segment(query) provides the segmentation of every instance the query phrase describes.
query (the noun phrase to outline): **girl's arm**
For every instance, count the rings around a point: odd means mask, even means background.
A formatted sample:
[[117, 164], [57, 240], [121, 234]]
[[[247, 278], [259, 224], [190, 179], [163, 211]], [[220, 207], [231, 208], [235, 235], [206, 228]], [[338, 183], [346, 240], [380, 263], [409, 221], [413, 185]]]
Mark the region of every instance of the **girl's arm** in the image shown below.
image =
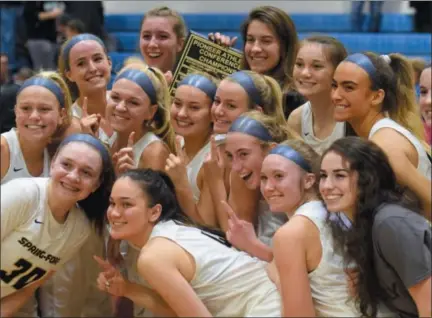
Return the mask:
[[163, 142], [153, 142], [145, 148], [141, 155], [140, 161], [138, 164], [138, 168], [142, 169], [146, 168], [150, 168], [154, 170], [164, 171], [165, 164], [170, 152], [169, 151]]
[[417, 195], [422, 202], [424, 215], [429, 220], [431, 220], [431, 211], [432, 199], [431, 195], [432, 187], [431, 181], [429, 180], [418, 171], [417, 168], [409, 158], [407, 154], [413, 154], [413, 156], [418, 156], [417, 153], [412, 145], [405, 137], [391, 129], [383, 128], [374, 134], [371, 140], [381, 147], [386, 154], [400, 184], [407, 187]]
[[162, 298], [177, 315], [181, 317], [211, 317], [210, 313], [192, 287], [189, 282], [195, 274], [195, 270], [196, 266], [195, 262], [189, 254], [174, 242], [164, 238], [153, 238], [142, 251], [138, 260], [138, 271], [140, 275]]
[[10, 162], [10, 153], [8, 144], [5, 137], [2, 136], [1, 138], [0, 151], [1, 149], [0, 156], [0, 160], [1, 158], [0, 165], [1, 165], [0, 172], [0, 176], [1, 174], [0, 180], [2, 180], [6, 174], [9, 168]]
[[18, 310], [33, 296], [37, 288], [38, 288], [45, 282], [53, 275], [54, 271], [52, 271], [47, 274], [41, 279], [32, 284], [13, 293], [1, 299], [0, 304], [1, 311], [0, 317], [13, 317]]
[[277, 231], [273, 239], [273, 245], [274, 261], [277, 269], [282, 300], [283, 310], [283, 317], [315, 317], [315, 313], [308, 275], [307, 260], [306, 235], [302, 221], [294, 217], [285, 225]]

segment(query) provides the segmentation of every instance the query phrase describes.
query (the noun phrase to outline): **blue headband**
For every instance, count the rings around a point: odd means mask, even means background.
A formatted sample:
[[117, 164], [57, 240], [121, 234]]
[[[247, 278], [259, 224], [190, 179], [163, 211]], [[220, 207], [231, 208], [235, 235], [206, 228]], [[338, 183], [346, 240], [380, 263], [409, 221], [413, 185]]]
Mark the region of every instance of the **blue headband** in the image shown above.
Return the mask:
[[100, 140], [88, 134], [73, 134], [68, 136], [60, 143], [59, 150], [63, 146], [71, 142], [83, 142], [94, 147], [100, 154], [101, 155], [104, 166], [110, 161], [110, 154], [108, 150]]
[[288, 145], [285, 145], [281, 144], [283, 145], [278, 145], [272, 149], [270, 150], [269, 154], [274, 154], [279, 155], [293, 162], [307, 172], [312, 172], [312, 170], [308, 162], [304, 159], [302, 155]]
[[256, 120], [246, 116], [240, 116], [234, 121], [229, 130], [229, 132], [239, 132], [247, 134], [257, 138], [263, 141], [269, 142], [273, 139], [269, 132], [267, 128], [263, 126], [260, 122]]
[[156, 91], [152, 82], [149, 76], [145, 73], [139, 70], [133, 69], [127, 69], [121, 73], [115, 78], [114, 83], [121, 79], [127, 79], [139, 85], [142, 89], [148, 96], [152, 105], [158, 104], [157, 103], [157, 96]]
[[21, 93], [24, 89], [30, 86], [39, 86], [44, 87], [53, 93], [58, 101], [62, 109], [65, 105], [65, 99], [64, 94], [62, 90], [58, 84], [54, 81], [48, 78], [37, 76], [35, 76], [25, 81], [21, 86], [19, 90], [17, 95]]
[[71, 69], [70, 68], [69, 59], [70, 50], [78, 43], [82, 41], [88, 40], [92, 40], [97, 42], [106, 50], [105, 44], [103, 42], [100, 38], [92, 34], [84, 33], [85, 34], [80, 34], [75, 36], [66, 43], [62, 51], [62, 57], [65, 64], [67, 70]]
[[217, 87], [213, 82], [204, 76], [197, 74], [192, 74], [188, 75], [184, 78], [178, 83], [177, 87], [179, 87], [183, 85], [187, 85], [198, 88], [202, 91], [213, 101], [216, 93]]
[[259, 105], [261, 106], [263, 105], [260, 92], [259, 92], [254, 83], [252, 79], [246, 72], [242, 71], [238, 71], [228, 76], [230, 78], [240, 85], [241, 85], [255, 105]]
[[344, 61], [352, 62], [360, 67], [365, 71], [366, 71], [371, 79], [374, 79], [376, 75], [376, 69], [375, 67], [369, 58], [369, 57], [362, 53], [354, 53], [356, 54], [349, 55]]

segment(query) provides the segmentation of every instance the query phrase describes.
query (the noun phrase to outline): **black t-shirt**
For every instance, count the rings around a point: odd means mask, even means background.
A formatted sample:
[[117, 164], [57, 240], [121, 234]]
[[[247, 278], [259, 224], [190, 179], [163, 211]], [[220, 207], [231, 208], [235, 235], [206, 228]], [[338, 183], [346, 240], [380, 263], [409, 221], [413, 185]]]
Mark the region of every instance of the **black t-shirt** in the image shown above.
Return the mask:
[[54, 5], [56, 5], [56, 2], [42, 1], [27, 1], [24, 6], [23, 15], [25, 21], [27, 34], [27, 38], [30, 40], [41, 39], [48, 40], [55, 43], [56, 41], [56, 24], [55, 19], [45, 20], [39, 20], [38, 16], [40, 12], [47, 12], [52, 11]]
[[374, 262], [377, 276], [382, 287], [390, 298], [385, 303], [392, 311], [396, 312], [401, 317], [418, 317], [417, 307], [408, 290], [410, 288], [431, 276], [431, 244], [432, 240], [430, 224], [422, 216], [411, 211], [399, 205], [393, 204], [384, 204], [376, 215], [373, 226], [372, 233], [374, 248]]

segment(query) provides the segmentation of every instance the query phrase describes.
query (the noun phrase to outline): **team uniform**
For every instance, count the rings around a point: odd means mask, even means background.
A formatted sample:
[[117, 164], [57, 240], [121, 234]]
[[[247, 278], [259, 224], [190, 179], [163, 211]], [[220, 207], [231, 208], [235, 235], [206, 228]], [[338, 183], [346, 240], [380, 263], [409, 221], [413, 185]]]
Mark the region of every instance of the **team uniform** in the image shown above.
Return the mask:
[[211, 145], [209, 141], [207, 144], [203, 146], [200, 150], [187, 165], [187, 174], [189, 183], [192, 189], [193, 194], [195, 202], [198, 202], [200, 197], [200, 190], [197, 184], [197, 179], [198, 175], [206, 157], [210, 153], [210, 149]]
[[219, 238], [209, 233], [194, 227], [186, 226], [171, 220], [172, 221], [160, 222], [154, 227], [149, 240], [158, 237], [166, 238], [180, 246], [194, 258], [196, 266], [196, 272], [190, 284], [198, 296], [213, 316], [220, 317], [281, 317], [281, 299], [276, 287], [269, 278], [266, 271], [267, 262], [262, 261], [247, 254], [230, 247]]
[[328, 149], [333, 142], [341, 138], [345, 137], [345, 131], [346, 127], [344, 122], [338, 122], [336, 123], [332, 132], [327, 138], [323, 139], [319, 139], [314, 135], [313, 122], [313, 116], [310, 101], [301, 106], [301, 136], [304, 141], [309, 145], [320, 155], [327, 149]]
[[[13, 128], [9, 131], [0, 135], [4, 137], [8, 144], [10, 156], [10, 164], [7, 172], [1, 181], [1, 184], [4, 184], [14, 179], [21, 178], [29, 178], [33, 177], [30, 173], [27, 168], [21, 148], [19, 142], [17, 134], [16, 128]], [[49, 177], [50, 161], [49, 154], [46, 148], [44, 151], [44, 156], [43, 173], [38, 177]]]
[[[353, 298], [350, 296], [348, 282], [344, 264], [343, 257], [335, 252], [334, 247], [334, 242], [330, 228], [327, 224], [327, 211], [321, 201], [312, 201], [302, 205], [295, 213], [295, 216], [302, 216], [307, 218], [315, 225], [319, 232], [322, 250], [321, 260], [316, 268], [308, 274], [312, 296], [316, 313], [321, 317], [358, 317], [362, 315], [356, 308]], [[383, 307], [381, 311], [379, 311], [378, 316], [392, 317], [391, 313]], [[349, 268], [355, 268], [354, 264]]]
[[430, 180], [432, 179], [431, 172], [431, 161], [428, 157], [427, 153], [419, 140], [408, 130], [396, 122], [389, 118], [385, 118], [376, 122], [371, 129], [370, 133], [368, 138], [371, 139], [374, 134], [378, 131], [383, 128], [390, 128], [396, 131], [408, 139], [415, 148], [418, 154], [418, 163], [417, 170], [423, 175]]
[[[54, 218], [47, 203], [47, 194], [48, 178], [19, 178], [11, 181], [1, 186], [1, 296], [5, 297], [24, 287], [28, 284], [36, 281], [52, 270], [56, 271], [76, 254], [87, 239], [91, 231], [91, 226], [84, 212], [77, 206], [71, 209], [64, 224], [59, 224]], [[34, 304], [27, 304], [23, 314], [18, 312], [18, 316], [27, 316], [31, 305], [34, 309]], [[31, 316], [35, 317], [34, 311]]]
[[257, 236], [259, 240], [268, 246], [272, 246], [272, 239], [277, 230], [284, 224], [288, 221], [288, 219], [285, 213], [275, 213], [271, 212], [267, 203], [264, 199], [260, 199], [258, 207], [258, 215], [257, 230]]
[[[96, 280], [99, 273], [99, 267], [92, 257], [95, 255], [105, 258], [105, 242], [104, 237], [108, 235], [98, 236], [95, 231], [91, 231], [86, 243], [74, 257], [57, 273], [46, 283], [46, 287], [40, 295], [40, 305], [45, 316], [62, 317], [110, 317], [113, 313], [109, 295], [103, 292], [99, 291], [96, 285]], [[111, 146], [117, 138], [116, 132], [109, 138], [101, 128], [99, 128], [99, 138], [102, 142]], [[79, 119], [82, 118], [82, 110], [76, 101], [72, 106], [72, 116]]]

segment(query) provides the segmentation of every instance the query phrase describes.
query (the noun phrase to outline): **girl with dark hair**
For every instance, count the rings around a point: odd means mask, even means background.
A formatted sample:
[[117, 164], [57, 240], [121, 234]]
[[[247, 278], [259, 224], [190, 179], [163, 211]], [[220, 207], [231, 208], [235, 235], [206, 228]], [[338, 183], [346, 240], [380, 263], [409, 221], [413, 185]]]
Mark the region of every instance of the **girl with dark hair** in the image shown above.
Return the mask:
[[[266, 200], [272, 213], [284, 213], [290, 221], [280, 227], [273, 238], [273, 250], [274, 258], [269, 267], [269, 275], [278, 285], [282, 298], [283, 316], [302, 317], [356, 317], [360, 316], [354, 305], [349, 289], [349, 278], [345, 271], [341, 254], [335, 252], [330, 227], [326, 224], [327, 212], [318, 194], [318, 181], [319, 157], [310, 146], [299, 140], [291, 140], [280, 144], [271, 149], [263, 161], [261, 173], [261, 193]], [[352, 269], [351, 264], [347, 270]]]
[[298, 37], [294, 23], [287, 13], [281, 9], [273, 6], [261, 6], [251, 10], [247, 18], [243, 23], [241, 27], [241, 33], [244, 44], [243, 49], [244, 53], [241, 64], [241, 69], [246, 70], [251, 70], [261, 74], [270, 76], [278, 82], [283, 92], [283, 107], [285, 118], [288, 118], [291, 112], [299, 106], [305, 103], [306, 99], [302, 95], [296, 91], [292, 76], [296, 56], [298, 48]]
[[[385, 153], [373, 142], [354, 137], [348, 137], [336, 141], [322, 156], [320, 178], [320, 192], [325, 203], [327, 210], [334, 213], [335, 218], [327, 220], [331, 226], [336, 250], [343, 255], [345, 266], [354, 263], [356, 267], [355, 292], [357, 296], [357, 307], [364, 316], [376, 316], [379, 303], [383, 303], [393, 312], [392, 316], [407, 317], [431, 317], [431, 250], [432, 240], [430, 224], [421, 215], [404, 204], [402, 193], [398, 187], [396, 177]], [[352, 221], [347, 225], [340, 221], [339, 212], [342, 212]]]
[[432, 143], [432, 116], [431, 89], [432, 91], [431, 84], [431, 71], [432, 69], [430, 64], [421, 72], [420, 79], [420, 95], [419, 99], [420, 109], [425, 128], [426, 140], [430, 146]]
[[331, 98], [331, 87], [333, 74], [338, 64], [346, 58], [347, 54], [346, 50], [342, 43], [333, 37], [321, 35], [316, 35], [308, 37], [300, 42], [300, 47], [295, 62], [293, 75], [295, 84], [298, 91], [309, 100], [307, 102], [292, 112], [288, 119], [288, 123], [303, 139], [308, 144], [319, 154], [329, 147], [333, 141], [345, 136], [345, 122], [336, 122], [333, 115], [334, 107]]
[[92, 228], [101, 235], [109, 196], [114, 179], [114, 174], [109, 153], [100, 141], [88, 135], [76, 134], [68, 137], [61, 143], [51, 163], [51, 178], [23, 178], [15, 179], [1, 186], [1, 272], [1, 316], [22, 315], [17, 313], [32, 296], [37, 287], [47, 280], [50, 272], [56, 271], [77, 254], [90, 235]]
[[343, 62], [339, 64], [335, 72], [333, 82], [332, 99], [335, 106], [334, 116], [337, 121], [347, 121], [352, 127], [358, 136], [372, 140], [382, 148], [388, 157], [399, 183], [407, 188], [417, 196], [422, 204], [422, 208], [426, 216], [430, 219], [431, 207], [431, 169], [430, 148], [425, 141], [424, 130], [418, 111], [414, 89], [413, 72], [410, 62], [398, 54], [379, 56], [372, 53], [357, 53], [347, 57]]
[[111, 227], [110, 233], [113, 238], [126, 240], [141, 250], [136, 266], [141, 279], [148, 283], [150, 288], [142, 284], [136, 284], [125, 281], [118, 270], [106, 262], [96, 258], [103, 268], [103, 272], [99, 275], [98, 284], [100, 289], [117, 296], [124, 296], [155, 313], [163, 315], [192, 316], [208, 317], [213, 316], [236, 317], [256, 316], [265, 317], [275, 317], [281, 315], [280, 298], [275, 285], [269, 279], [265, 270], [266, 263], [252, 257], [231, 247], [222, 233], [202, 227], [194, 226], [188, 218], [181, 210], [177, 201], [173, 182], [162, 172], [147, 169], [143, 170], [129, 170], [114, 183], [107, 215]]

